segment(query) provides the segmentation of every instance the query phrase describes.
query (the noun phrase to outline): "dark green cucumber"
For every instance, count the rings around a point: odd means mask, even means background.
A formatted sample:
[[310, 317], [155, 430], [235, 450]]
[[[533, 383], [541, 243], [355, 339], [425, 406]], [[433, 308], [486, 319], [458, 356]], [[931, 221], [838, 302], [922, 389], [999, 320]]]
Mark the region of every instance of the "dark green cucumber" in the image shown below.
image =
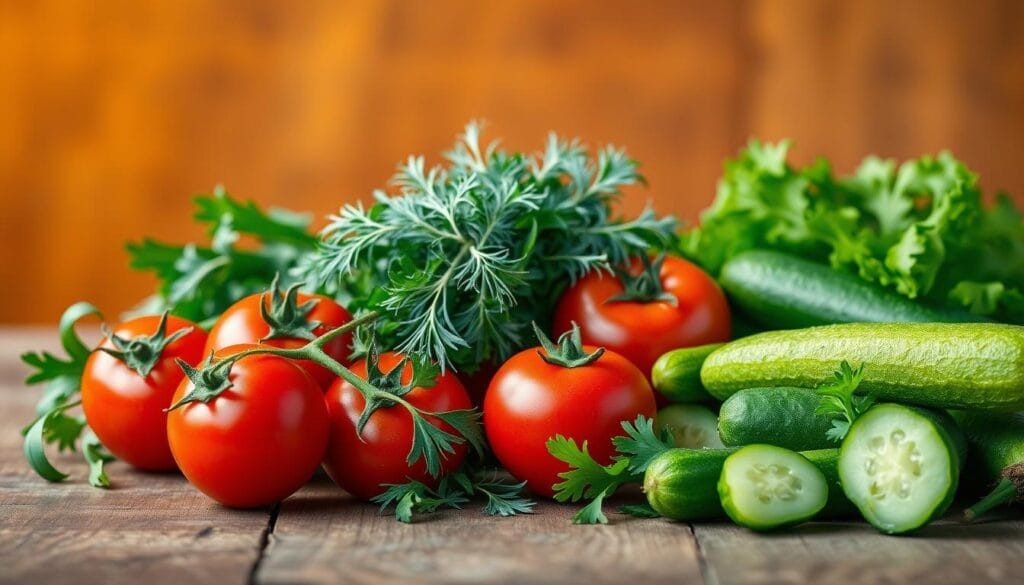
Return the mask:
[[1024, 407], [1024, 327], [990, 323], [886, 323], [859, 323], [816, 327], [797, 330], [766, 332], [729, 343], [710, 354], [702, 366], [701, 381], [709, 393], [722, 400], [745, 388], [783, 386], [814, 388], [833, 381], [833, 373], [842, 360], [856, 366], [864, 363], [864, 375], [858, 392], [872, 394], [881, 400], [944, 408], [987, 409], [1009, 410]]
[[946, 512], [956, 493], [963, 459], [964, 437], [953, 419], [945, 412], [888, 403], [873, 406], [853, 423], [840, 449], [839, 476], [844, 493], [858, 508], [865, 519], [882, 532], [889, 534], [901, 534], [915, 531]]
[[829, 266], [780, 252], [764, 250], [750, 250], [734, 257], [723, 265], [719, 279], [731, 302], [758, 323], [772, 329], [794, 329], [827, 324], [862, 322], [921, 322], [925, 323], [975, 321], [980, 319], [968, 313], [933, 309], [846, 272], [833, 269]]
[[732, 447], [764, 443], [798, 451], [802, 450], [835, 448], [837, 444], [827, 438], [826, 433], [831, 427], [831, 417], [814, 413], [821, 401], [821, 396], [811, 389], [791, 387], [752, 388], [739, 391], [728, 398], [721, 406], [718, 418], [719, 435], [724, 445]]
[[[649, 503], [660, 515], [672, 519], [686, 521], [726, 517], [718, 493], [718, 485], [724, 461], [738, 449], [672, 449], [659, 455], [652, 460], [645, 474], [643, 488]], [[818, 516], [824, 518], [844, 517], [856, 513], [856, 508], [846, 497], [839, 486], [838, 473], [838, 448], [800, 452], [823, 473], [828, 484], [828, 502]]]
[[721, 518], [725, 516], [718, 494], [717, 485], [725, 460], [736, 449], [686, 449], [678, 448], [663, 452], [651, 461], [645, 473], [643, 489], [652, 508], [662, 516], [672, 519], [685, 521]]
[[670, 401], [687, 403], [715, 401], [713, 397], [702, 387], [700, 376], [701, 366], [708, 355], [725, 344], [718, 343], [688, 348], [681, 348], [667, 352], [658, 358], [652, 368], [651, 378], [654, 389]]
[[800, 453], [818, 468], [826, 478], [828, 489], [828, 499], [824, 508], [815, 517], [821, 519], [852, 517], [858, 515], [858, 508], [845, 496], [839, 479], [838, 462], [840, 452], [838, 448], [823, 449], [800, 451]]
[[972, 479], [984, 489], [994, 488], [989, 495], [965, 512], [965, 518], [971, 520], [990, 510], [1002, 505], [1024, 501], [1024, 413], [994, 413], [970, 411], [951, 411], [951, 415], [960, 425], [968, 440], [968, 472], [964, 476]]

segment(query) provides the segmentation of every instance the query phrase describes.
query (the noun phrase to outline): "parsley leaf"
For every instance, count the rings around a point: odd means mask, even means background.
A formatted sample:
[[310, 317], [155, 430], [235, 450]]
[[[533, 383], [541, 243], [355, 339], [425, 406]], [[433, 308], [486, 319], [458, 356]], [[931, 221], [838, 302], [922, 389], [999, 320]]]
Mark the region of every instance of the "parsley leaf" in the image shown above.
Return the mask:
[[410, 481], [404, 484], [387, 484], [386, 491], [370, 500], [381, 505], [381, 512], [393, 506], [395, 510], [395, 518], [401, 522], [408, 523], [413, 522], [415, 514], [432, 513], [444, 508], [460, 509], [474, 497], [483, 496], [487, 499], [481, 513], [494, 516], [509, 516], [525, 513], [532, 513], [535, 503], [521, 495], [526, 482], [514, 483], [507, 482], [497, 473], [490, 473], [469, 470], [454, 472], [444, 477], [436, 489], [417, 481]]
[[[209, 245], [196, 244], [172, 245], [148, 239], [127, 244], [131, 267], [136, 270], [153, 272], [160, 282], [156, 294], [134, 310], [135, 314], [152, 314], [170, 310], [173, 314], [201, 323], [208, 323], [236, 301], [247, 295], [264, 291], [278, 273], [282, 276], [281, 286], [286, 288], [298, 281], [294, 273], [317, 245], [317, 237], [308, 231], [309, 218], [289, 212], [273, 210], [265, 212], [251, 202], [242, 202], [231, 197], [223, 188], [218, 186], [211, 195], [199, 195], [194, 199], [197, 209], [194, 219], [207, 225], [211, 241]], [[241, 247], [242, 236], [255, 243], [251, 246]]]
[[640, 518], [657, 518], [662, 516], [652, 508], [648, 503], [645, 502], [640, 504], [627, 505], [619, 506], [617, 509], [618, 512]]
[[660, 436], [653, 430], [654, 420], [640, 415], [634, 422], [624, 421], [620, 424], [627, 435], [613, 438], [613, 442], [619, 454], [619, 458], [629, 460], [629, 473], [638, 474], [645, 472], [651, 460], [658, 455], [674, 446], [670, 430], [666, 428]]
[[841, 442], [846, 435], [853, 422], [873, 405], [876, 400], [871, 396], [855, 396], [854, 394], [863, 378], [864, 364], [854, 370], [847, 361], [842, 361], [839, 370], [835, 372], [836, 383], [818, 388], [816, 392], [822, 396], [821, 401], [815, 411], [815, 413], [833, 417], [832, 428], [825, 433], [827, 437], [836, 442]]

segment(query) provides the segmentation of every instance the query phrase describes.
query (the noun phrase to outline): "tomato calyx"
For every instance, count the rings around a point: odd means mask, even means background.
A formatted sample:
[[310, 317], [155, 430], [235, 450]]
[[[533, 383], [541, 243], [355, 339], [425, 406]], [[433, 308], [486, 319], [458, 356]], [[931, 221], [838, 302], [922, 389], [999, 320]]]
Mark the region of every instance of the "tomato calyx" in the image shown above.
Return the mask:
[[266, 341], [274, 339], [300, 339], [312, 342], [316, 337], [314, 330], [323, 323], [309, 319], [309, 315], [319, 302], [319, 299], [311, 299], [302, 304], [298, 304], [298, 294], [301, 283], [295, 283], [282, 293], [279, 284], [280, 276], [278, 272], [272, 282], [270, 291], [264, 294], [259, 305], [261, 317], [269, 327], [269, 332], [260, 341]]
[[537, 350], [538, 354], [546, 363], [566, 368], [573, 368], [586, 366], [598, 360], [606, 350], [601, 346], [589, 354], [584, 350], [582, 342], [581, 331], [577, 323], [573, 321], [571, 330], [563, 333], [559, 337], [556, 345], [539, 327], [536, 323], [532, 323], [535, 334], [544, 351]]
[[666, 302], [675, 307], [678, 303], [677, 297], [665, 291], [660, 276], [662, 266], [665, 260], [665, 253], [661, 253], [652, 262], [647, 255], [639, 256], [643, 266], [638, 274], [634, 275], [627, 270], [617, 267], [611, 268], [623, 285], [624, 291], [607, 299], [604, 303], [627, 302], [638, 302], [642, 303], [659, 302]]
[[[362, 440], [362, 432], [371, 415], [381, 408], [389, 408], [400, 404], [395, 398], [401, 398], [417, 387], [428, 388], [436, 386], [436, 379], [440, 371], [439, 367], [428, 360], [422, 359], [411, 359], [406, 355], [387, 373], [382, 372], [379, 365], [379, 351], [374, 337], [369, 345], [366, 361], [367, 377], [366, 382], [377, 391], [365, 395], [365, 405], [356, 426], [356, 433]], [[405, 366], [412, 363], [412, 376], [409, 382], [404, 384], [401, 381]]]
[[126, 366], [135, 371], [145, 379], [159, 361], [163, 352], [168, 345], [192, 332], [193, 327], [187, 327], [177, 330], [169, 336], [166, 334], [169, 311], [165, 311], [161, 316], [156, 332], [149, 336], [140, 336], [130, 339], [122, 338], [109, 329], [105, 324], [101, 326], [101, 330], [114, 346], [114, 349], [100, 347], [100, 350], [123, 362]]
[[230, 367], [235, 360], [226, 360], [217, 364], [212, 364], [213, 352], [201, 363], [199, 368], [195, 368], [180, 358], [175, 359], [177, 364], [192, 383], [193, 389], [164, 411], [169, 412], [192, 402], [201, 402], [205, 404], [210, 402], [232, 387], [232, 383], [229, 377]]

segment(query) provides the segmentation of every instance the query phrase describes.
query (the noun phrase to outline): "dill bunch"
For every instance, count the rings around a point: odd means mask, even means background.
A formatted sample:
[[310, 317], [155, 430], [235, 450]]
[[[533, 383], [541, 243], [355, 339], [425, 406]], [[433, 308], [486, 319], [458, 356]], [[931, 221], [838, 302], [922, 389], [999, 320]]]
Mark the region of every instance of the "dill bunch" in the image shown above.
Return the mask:
[[360, 203], [344, 206], [322, 232], [318, 251], [310, 256], [302, 269], [312, 285], [349, 294], [356, 309], [378, 309], [384, 316], [376, 331], [378, 341], [398, 351], [420, 354], [436, 360], [442, 368], [473, 371], [481, 362], [502, 360], [532, 342], [530, 321], [548, 322], [553, 304], [563, 288], [591, 270], [606, 270], [632, 256], [666, 248], [674, 242], [675, 219], [657, 216], [648, 206], [635, 220], [614, 218], [612, 206], [624, 187], [641, 182], [636, 163], [621, 150], [605, 146], [593, 158], [578, 140], [564, 140], [551, 133], [543, 151], [536, 155], [505, 152], [494, 142], [481, 146], [480, 125], [471, 122], [445, 157], [448, 164], [426, 169], [423, 157], [410, 157], [393, 178], [394, 193], [374, 192], [375, 203], [367, 209]]

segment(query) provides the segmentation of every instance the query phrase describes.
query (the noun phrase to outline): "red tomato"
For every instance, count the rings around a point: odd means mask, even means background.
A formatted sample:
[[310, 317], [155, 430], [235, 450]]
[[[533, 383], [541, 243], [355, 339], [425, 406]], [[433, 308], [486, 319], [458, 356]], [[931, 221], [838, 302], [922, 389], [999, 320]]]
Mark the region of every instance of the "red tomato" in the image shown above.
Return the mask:
[[[326, 447], [328, 436], [328, 421], [322, 391], [303, 369], [290, 360], [273, 355], [254, 355], [242, 358], [233, 364], [229, 376], [232, 386], [208, 403], [190, 402], [168, 413], [167, 427], [171, 450], [183, 474], [196, 488], [224, 505], [241, 508], [252, 508], [270, 505], [287, 497], [300, 488], [316, 471]], [[228, 347], [216, 354], [222, 358], [256, 346], [251, 344]], [[175, 403], [194, 388], [187, 378], [177, 389], [174, 398]]]
[[[258, 343], [287, 349], [301, 347], [309, 340], [288, 338], [260, 341], [270, 333], [270, 327], [261, 315], [260, 306], [261, 301], [268, 310], [272, 307], [270, 294], [259, 293], [251, 295], [239, 300], [226, 310], [211, 329], [206, 348], [207, 353], [237, 344]], [[340, 305], [326, 296], [298, 293], [299, 306], [313, 299], [318, 302], [308, 316], [308, 321], [317, 321], [322, 324], [312, 331], [317, 337], [352, 320], [350, 313]], [[340, 363], [346, 363], [352, 341], [352, 333], [346, 333], [334, 339], [323, 348], [326, 353]], [[326, 388], [335, 377], [327, 368], [310, 361], [302, 360], [296, 362], [313, 377], [322, 388]]]
[[[172, 397], [184, 374], [175, 361], [177, 357], [194, 366], [202, 360], [206, 334], [197, 324], [171, 315], [166, 322], [166, 337], [191, 326], [190, 332], [166, 345], [146, 377], [130, 367], [122, 360], [102, 351], [94, 351], [87, 360], [81, 382], [82, 406], [88, 423], [98, 438], [113, 455], [139, 469], [158, 471], [175, 470], [176, 466], [168, 444], [165, 408], [170, 406]], [[126, 340], [150, 337], [157, 332], [161, 316], [146, 316], [126, 321], [111, 331], [116, 336]], [[110, 338], [105, 338], [99, 347], [110, 350], [117, 350]]]
[[[724, 295], [714, 280], [697, 266], [681, 258], [669, 256], [665, 258], [659, 274], [663, 290], [677, 299], [676, 305], [662, 299], [649, 302], [627, 301], [608, 301], [612, 297], [624, 292], [621, 279], [605, 273], [593, 272], [578, 281], [563, 294], [555, 310], [553, 328], [555, 334], [570, 330], [574, 321], [580, 325], [584, 343], [605, 347], [624, 356], [636, 365], [649, 380], [653, 364], [662, 354], [674, 349], [728, 341], [731, 333], [729, 308]], [[631, 274], [638, 274], [643, 267], [638, 260], [631, 264]]]
[[[406, 462], [413, 440], [412, 415], [401, 405], [382, 408], [372, 413], [363, 429], [361, 441], [356, 432], [356, 426], [365, 404], [362, 394], [348, 382], [339, 377], [330, 387], [325, 396], [330, 419], [331, 435], [324, 461], [324, 469], [339, 486], [357, 498], [367, 500], [385, 491], [381, 484], [399, 484], [414, 480], [433, 486], [439, 481], [431, 477], [422, 458], [410, 467]], [[415, 388], [403, 397], [406, 401], [429, 413], [472, 408], [468, 394], [453, 372], [449, 371], [437, 377], [435, 385], [429, 388]], [[455, 452], [442, 457], [440, 478], [460, 466], [467, 452], [467, 443], [454, 445]], [[379, 367], [384, 374], [394, 369], [403, 357], [398, 353], [382, 353], [379, 360]], [[351, 370], [363, 379], [367, 378], [366, 359], [352, 365]], [[408, 362], [403, 370], [402, 383], [409, 383], [413, 368]], [[441, 423], [440, 428], [457, 435], [451, 426]], [[431, 424], [440, 423], [437, 419], [426, 417]]]
[[[654, 394], [641, 371], [621, 355], [608, 350], [592, 364], [571, 368], [546, 363], [538, 353], [543, 349], [531, 348], [516, 354], [501, 366], [491, 382], [484, 401], [483, 417], [486, 434], [495, 456], [515, 478], [526, 482], [532, 491], [543, 496], [554, 496], [553, 485], [562, 481], [558, 474], [569, 470], [568, 465], [548, 454], [545, 441], [558, 434], [575, 439], [578, 445], [587, 440], [590, 454], [601, 464], [609, 464], [615, 452], [612, 438], [623, 434], [620, 422], [634, 419], [641, 414], [652, 418], [656, 411]], [[586, 353], [592, 353], [596, 348], [584, 345]]]

